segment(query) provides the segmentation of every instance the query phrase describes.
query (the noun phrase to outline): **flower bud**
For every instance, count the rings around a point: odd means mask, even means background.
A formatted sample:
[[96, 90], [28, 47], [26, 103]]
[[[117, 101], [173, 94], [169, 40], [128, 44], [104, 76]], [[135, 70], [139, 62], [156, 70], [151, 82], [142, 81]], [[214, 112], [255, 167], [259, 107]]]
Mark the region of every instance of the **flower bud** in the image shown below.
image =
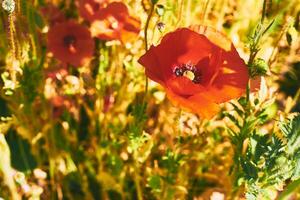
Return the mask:
[[2, 8], [8, 12], [11, 13], [15, 10], [15, 1], [13, 0], [3, 0], [2, 4]]
[[265, 60], [261, 58], [256, 58], [258, 59], [255, 59], [253, 63], [249, 65], [250, 73], [250, 77], [253, 78], [257, 76], [262, 76], [266, 74], [268, 70], [268, 65], [265, 61]]

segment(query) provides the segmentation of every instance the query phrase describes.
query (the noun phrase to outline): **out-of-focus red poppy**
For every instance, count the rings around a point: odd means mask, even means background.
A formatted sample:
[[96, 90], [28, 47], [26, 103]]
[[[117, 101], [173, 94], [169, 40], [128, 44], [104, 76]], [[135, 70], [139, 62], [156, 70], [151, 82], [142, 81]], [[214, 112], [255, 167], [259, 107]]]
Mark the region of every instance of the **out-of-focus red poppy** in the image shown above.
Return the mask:
[[58, 96], [60, 95], [53, 97], [50, 99], [50, 103], [52, 107], [52, 114], [54, 118], [58, 118], [62, 115], [65, 110], [69, 112], [73, 115], [75, 116], [77, 114], [76, 111], [76, 106], [72, 99], [64, 96]]
[[93, 56], [94, 48], [94, 42], [88, 29], [72, 21], [67, 21], [62, 23], [56, 24], [52, 27], [50, 29], [48, 33], [48, 50], [53, 53], [54, 57], [55, 57], [65, 63], [71, 64], [75, 66], [81, 66], [88, 63]]
[[140, 20], [133, 17], [129, 15], [128, 9], [124, 3], [120, 2], [114, 2], [109, 4], [104, 8], [99, 10], [94, 16], [91, 25], [91, 29], [92, 35], [100, 39], [105, 40], [113, 40], [117, 39], [123, 42], [128, 40], [128, 39], [136, 37], [140, 31], [140, 27], [141, 25]]
[[41, 10], [40, 10], [42, 14], [49, 23], [50, 25], [54, 25], [55, 23], [59, 23], [65, 21], [65, 17], [63, 13], [55, 6], [51, 4], [49, 4], [41, 8]]
[[82, 17], [88, 21], [91, 21], [96, 13], [108, 3], [108, 0], [79, 0], [78, 6], [79, 10], [79, 12], [81, 16]]
[[240, 96], [244, 94], [249, 79], [247, 67], [242, 59], [241, 59], [232, 43], [222, 34], [211, 28], [203, 26], [189, 28], [181, 28], [164, 36], [161, 42], [158, 46], [153, 46], [139, 59], [139, 63], [144, 66], [146, 75], [151, 79], [161, 84], [165, 89], [168, 97], [175, 105], [190, 111], [197, 113], [204, 118], [210, 118], [219, 112], [219, 104]]
[[46, 77], [51, 79], [54, 80], [60, 80], [66, 76], [68, 75], [68, 73], [67, 69], [63, 68], [60, 68], [58, 69], [46, 71]]

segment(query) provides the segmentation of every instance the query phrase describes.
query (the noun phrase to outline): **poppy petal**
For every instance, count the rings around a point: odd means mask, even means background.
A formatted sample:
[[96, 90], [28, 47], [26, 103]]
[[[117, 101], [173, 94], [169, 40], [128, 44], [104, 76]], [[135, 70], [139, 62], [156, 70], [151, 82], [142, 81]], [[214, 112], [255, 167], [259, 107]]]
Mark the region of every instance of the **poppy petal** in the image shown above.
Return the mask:
[[151, 48], [152, 49], [147, 52], [151, 52], [156, 55], [158, 64], [159, 71], [163, 73], [164, 79], [166, 80], [172, 77], [173, 73], [173, 68], [180, 64], [191, 63], [196, 64], [203, 58], [207, 56], [211, 53], [213, 44], [203, 36], [200, 35], [186, 28], [181, 28], [173, 32], [166, 34], [159, 45]]
[[166, 90], [168, 98], [169, 98], [174, 105], [191, 112], [197, 113], [200, 117], [209, 119], [216, 115], [220, 110], [219, 106], [209, 98], [202, 93], [188, 97], [189, 98], [184, 98], [175, 94], [175, 93], [169, 90]]
[[196, 84], [194, 83], [189, 79], [185, 77], [176, 77], [176, 76], [167, 80], [166, 83], [167, 87], [175, 93], [179, 95], [187, 96], [196, 94], [197, 93], [205, 91], [205, 88], [199, 84]]
[[109, 4], [108, 5], [106, 8], [106, 12], [108, 13], [112, 13], [116, 16], [120, 17], [124, 17], [128, 16], [129, 13], [128, 10], [127, 6], [124, 3], [120, 2], [113, 2]]
[[113, 2], [109, 4], [108, 3], [107, 7], [101, 9], [96, 13], [91, 21], [91, 31], [93, 36], [103, 40], [119, 40], [123, 43], [130, 40], [136, 36], [140, 31], [140, 24], [141, 26], [140, 20], [133, 17], [129, 16], [129, 12], [127, 7], [125, 3], [119, 2]]
[[161, 84], [162, 85], [164, 85], [164, 80], [163, 73], [161, 73], [161, 69], [158, 61], [157, 56], [154, 50], [154, 46], [151, 46], [149, 50], [148, 49], [147, 54], [145, 54], [141, 57], [140, 57], [138, 61], [141, 65], [145, 66], [145, 72], [148, 77], [152, 80]]
[[165, 55], [159, 57], [161, 65], [168, 68], [173, 65], [177, 63], [191, 63], [196, 64], [203, 58], [207, 56], [211, 53], [212, 48], [212, 44], [205, 37], [198, 34], [186, 28], [177, 29], [175, 32], [168, 33], [163, 39], [160, 44], [156, 47], [156, 51], [161, 55]]
[[86, 20], [91, 22], [92, 21], [94, 16], [99, 10], [105, 6], [108, 1], [109, 0], [79, 0], [78, 6], [79, 12], [80, 15]]
[[228, 51], [231, 49], [232, 42], [222, 33], [213, 28], [209, 27], [210, 26], [198, 25], [194, 25], [190, 27], [190, 29], [200, 34], [202, 34], [206, 36], [213, 44], [218, 46], [223, 49], [223, 50]]
[[[72, 21], [65, 21], [67, 22], [58, 23], [51, 27], [48, 33], [48, 50], [53, 53], [54, 57], [55, 57], [63, 62], [71, 64], [75, 66], [80, 66], [86, 64], [90, 60], [93, 55], [94, 49], [94, 42], [89, 31], [85, 27], [78, 24]], [[71, 36], [75, 39], [74, 44], [68, 45], [65, 44], [65, 38]]]
[[[185, 28], [181, 28], [164, 36], [159, 45], [153, 46], [140, 58], [139, 62], [145, 67], [146, 75], [153, 80], [161, 84], [166, 89], [168, 97], [176, 105], [196, 113], [205, 118], [209, 118], [216, 114], [219, 110], [218, 104], [239, 97], [245, 93], [246, 87], [249, 80], [248, 69], [244, 62], [239, 55], [232, 43], [221, 33], [211, 28], [203, 26], [198, 26], [192, 30]], [[257, 88], [259, 81], [251, 81], [252, 88]]]
[[234, 98], [240, 97], [244, 93], [249, 79], [247, 67], [244, 62], [239, 56], [236, 50], [232, 44], [231, 51], [227, 52], [223, 52], [223, 64], [221, 69], [219, 73], [215, 79], [213, 83], [208, 89], [216, 98], [216, 102], [224, 102]]

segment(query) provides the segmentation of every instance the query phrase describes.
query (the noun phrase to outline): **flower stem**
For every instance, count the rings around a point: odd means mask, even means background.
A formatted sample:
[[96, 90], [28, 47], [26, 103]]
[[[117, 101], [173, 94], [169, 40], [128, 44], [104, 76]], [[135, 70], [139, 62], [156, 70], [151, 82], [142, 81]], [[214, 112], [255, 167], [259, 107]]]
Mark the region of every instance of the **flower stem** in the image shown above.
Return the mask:
[[151, 6], [150, 11], [147, 18], [144, 30], [145, 44], [145, 49], [147, 52], [148, 48], [148, 30], [150, 22], [154, 9], [155, 6], [152, 2]]
[[137, 195], [137, 199], [139, 200], [143, 200], [142, 190], [140, 184], [140, 178], [138, 164], [135, 160], [134, 169], [134, 180], [136, 187]]
[[211, 0], [206, 0], [205, 5], [202, 16], [201, 15], [201, 20], [204, 25], [204, 23], [205, 21], [207, 16], [207, 12], [210, 1]]
[[[148, 49], [148, 30], [151, 18], [154, 11], [155, 4], [152, 3], [151, 6], [150, 11], [147, 18], [144, 31], [145, 43], [145, 51], [149, 50]], [[143, 102], [145, 102], [145, 99], [147, 95], [148, 91], [148, 79], [146, 76], [145, 81], [145, 90], [144, 95]]]
[[[141, 189], [140, 180], [139, 167], [138, 163], [135, 158], [134, 165], [134, 180], [136, 188], [137, 198], [139, 200], [143, 200], [142, 187]], [[145, 51], [149, 50], [148, 49], [148, 30], [151, 18], [154, 10], [155, 4], [152, 3], [151, 6], [151, 8], [148, 15], [145, 26], [144, 30], [145, 44]], [[144, 108], [145, 105], [145, 101], [148, 91], [148, 79], [146, 75], [145, 80], [145, 89], [142, 104]]]
[[9, 16], [9, 37], [11, 45], [11, 50], [13, 58], [16, 58], [16, 50], [14, 36], [15, 29], [13, 19], [13, 17], [11, 13]]

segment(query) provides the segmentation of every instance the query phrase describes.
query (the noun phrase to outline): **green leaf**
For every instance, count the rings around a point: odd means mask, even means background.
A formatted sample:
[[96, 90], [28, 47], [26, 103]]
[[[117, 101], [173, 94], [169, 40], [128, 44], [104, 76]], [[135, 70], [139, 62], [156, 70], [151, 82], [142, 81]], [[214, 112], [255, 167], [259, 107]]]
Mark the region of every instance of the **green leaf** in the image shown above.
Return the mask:
[[149, 177], [148, 180], [148, 185], [152, 190], [154, 192], [160, 192], [161, 190], [161, 180], [160, 176], [157, 175], [153, 175]]
[[38, 88], [41, 83], [42, 79], [42, 69], [35, 66], [30, 66], [26, 64], [23, 69], [23, 75], [20, 81], [21, 88], [24, 94], [25, 107], [29, 109], [31, 109], [32, 105], [32, 103], [39, 94]]
[[34, 157], [31, 152], [30, 145], [28, 141], [24, 139], [20, 136], [14, 130], [10, 130], [6, 135], [6, 139], [11, 151], [11, 157], [12, 167], [13, 167], [18, 170], [23, 172], [27, 172], [32, 170], [37, 167], [37, 163], [35, 158]]
[[0, 98], [0, 117], [6, 117], [10, 116], [10, 112], [7, 105], [6, 101], [4, 99]]
[[295, 167], [293, 173], [292, 180], [296, 180], [300, 178], [300, 152], [298, 149], [298, 151], [294, 157], [293, 161], [294, 160]]
[[287, 139], [287, 153], [290, 155], [294, 155], [296, 151], [300, 148], [300, 114], [293, 118], [293, 119], [286, 123], [281, 123], [279, 126], [279, 127]]
[[243, 116], [244, 112], [244, 111], [239, 108], [236, 104], [230, 102], [230, 103], [234, 108], [234, 110], [240, 115], [238, 116]]
[[123, 162], [120, 157], [114, 155], [110, 155], [112, 156], [109, 156], [108, 160], [108, 164], [110, 171], [111, 169], [112, 175], [118, 176], [121, 172], [123, 168]]
[[35, 21], [35, 23], [37, 26], [38, 27], [41, 29], [43, 28], [45, 24], [43, 19], [41, 15], [36, 11], [35, 10], [33, 14]]
[[48, 134], [52, 134], [52, 135], [54, 139], [53, 143], [55, 144], [55, 147], [59, 149], [68, 151], [70, 149], [70, 145], [69, 142], [64, 133], [61, 124], [55, 124], [52, 129], [52, 132]]
[[77, 172], [74, 172], [70, 173], [64, 177], [63, 182], [64, 192], [70, 194], [70, 197], [72, 197], [72, 199], [77, 200], [84, 199], [84, 193], [82, 189], [83, 188], [82, 183], [82, 179], [79, 173]]
[[234, 116], [229, 113], [225, 112], [227, 113], [224, 113], [224, 116], [228, 117], [235, 125], [241, 129], [242, 127], [242, 126], [238, 119]]
[[107, 193], [109, 197], [110, 200], [114, 200], [117, 199], [115, 200], [119, 199], [123, 199], [121, 194], [118, 192], [114, 190], [111, 190], [111, 189], [107, 191]]
[[89, 174], [88, 177], [88, 181], [89, 189], [91, 192], [93, 197], [98, 200], [99, 198], [99, 200], [103, 199], [101, 194], [103, 189], [102, 185], [101, 184], [96, 178], [94, 174]]

